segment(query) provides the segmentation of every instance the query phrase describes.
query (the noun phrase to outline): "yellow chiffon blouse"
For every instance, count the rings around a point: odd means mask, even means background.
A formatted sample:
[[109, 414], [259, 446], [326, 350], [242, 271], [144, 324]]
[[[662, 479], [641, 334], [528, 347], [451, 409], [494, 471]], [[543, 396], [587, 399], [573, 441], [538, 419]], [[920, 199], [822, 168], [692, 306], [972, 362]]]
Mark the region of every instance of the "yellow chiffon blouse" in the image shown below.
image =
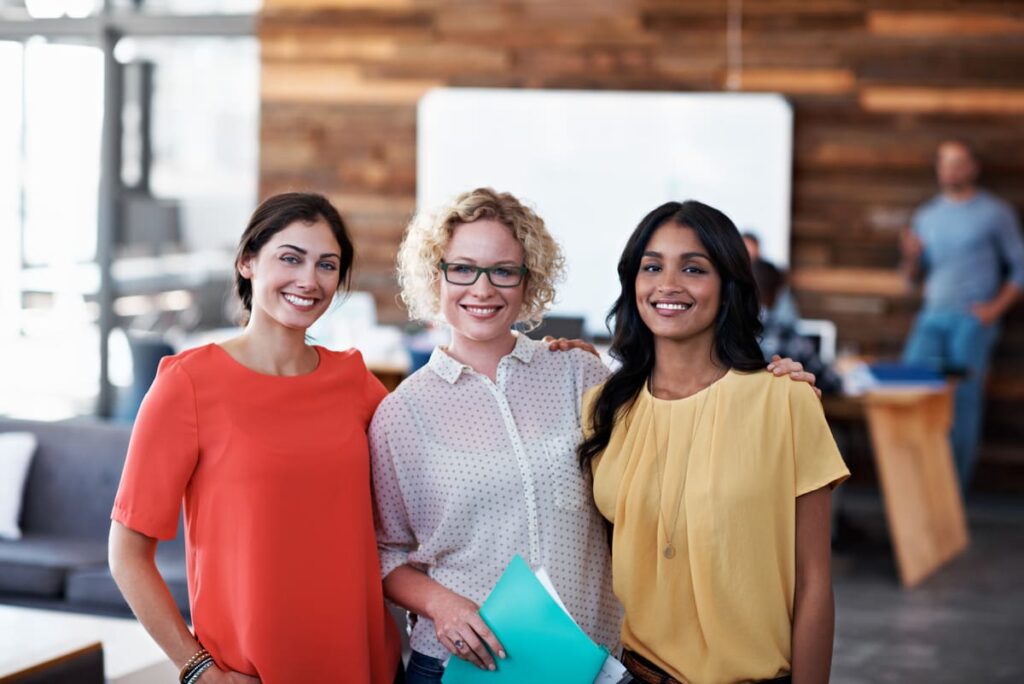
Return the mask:
[[[827, 425], [820, 402], [809, 385], [763, 372], [744, 373], [731, 371], [700, 393], [678, 400], [659, 400], [644, 387], [631, 408], [615, 428], [605, 451], [593, 462], [594, 494], [598, 509], [614, 526], [612, 549], [614, 591], [625, 608], [622, 645], [646, 657], [679, 680], [699, 684], [770, 679], [790, 671], [791, 639], [795, 578], [795, 498], [850, 476]], [[585, 397], [583, 429], [587, 430], [596, 387]], [[669, 541], [675, 552], [670, 559], [664, 553]]]

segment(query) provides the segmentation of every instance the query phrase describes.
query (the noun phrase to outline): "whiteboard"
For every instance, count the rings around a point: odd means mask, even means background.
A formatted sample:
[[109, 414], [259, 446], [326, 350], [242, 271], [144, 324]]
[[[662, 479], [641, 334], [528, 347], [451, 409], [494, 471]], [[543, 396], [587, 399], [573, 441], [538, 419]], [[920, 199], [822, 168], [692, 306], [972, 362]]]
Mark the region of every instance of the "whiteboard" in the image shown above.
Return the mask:
[[433, 209], [464, 191], [484, 185], [512, 193], [535, 208], [566, 252], [567, 274], [551, 313], [584, 317], [588, 334], [607, 336], [604, 319], [619, 290], [615, 266], [626, 240], [644, 214], [667, 200], [697, 199], [724, 211], [742, 231], [754, 231], [760, 238], [764, 257], [784, 267], [789, 261], [793, 113], [788, 101], [776, 94], [662, 93], [504, 89], [434, 89], [419, 102], [417, 141], [417, 201], [419, 209]]

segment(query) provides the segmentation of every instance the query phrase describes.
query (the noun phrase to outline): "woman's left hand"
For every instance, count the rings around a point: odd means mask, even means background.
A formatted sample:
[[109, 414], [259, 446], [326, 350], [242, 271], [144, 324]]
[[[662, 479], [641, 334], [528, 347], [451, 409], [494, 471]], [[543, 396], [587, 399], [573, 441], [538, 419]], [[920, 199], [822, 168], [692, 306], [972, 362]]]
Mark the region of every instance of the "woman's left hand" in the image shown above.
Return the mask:
[[816, 377], [813, 373], [804, 370], [802, 364], [790, 358], [783, 358], [778, 355], [773, 355], [771, 363], [766, 368], [777, 376], [789, 375], [792, 380], [797, 381], [806, 382], [810, 384], [819, 398], [822, 396], [821, 390], [815, 385]]
[[549, 350], [554, 351], [567, 351], [571, 349], [581, 349], [600, 358], [600, 355], [592, 344], [580, 339], [574, 339], [560, 338], [556, 339], [551, 336], [544, 336], [543, 341], [549, 344]]

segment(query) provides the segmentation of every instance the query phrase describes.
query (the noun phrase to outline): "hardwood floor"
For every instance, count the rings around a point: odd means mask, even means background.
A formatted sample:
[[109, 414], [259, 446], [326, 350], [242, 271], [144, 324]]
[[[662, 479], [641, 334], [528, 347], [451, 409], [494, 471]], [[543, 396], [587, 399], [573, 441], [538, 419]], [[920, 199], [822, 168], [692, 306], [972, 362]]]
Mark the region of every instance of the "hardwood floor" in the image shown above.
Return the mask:
[[832, 682], [842, 684], [1004, 682], [1021, 682], [1024, 678], [1024, 503], [1021, 497], [968, 497], [968, 508], [971, 548], [913, 590], [902, 589], [886, 531], [881, 501], [873, 490], [852, 488], [842, 492], [839, 504], [843, 522], [834, 552], [834, 578], [837, 620]]

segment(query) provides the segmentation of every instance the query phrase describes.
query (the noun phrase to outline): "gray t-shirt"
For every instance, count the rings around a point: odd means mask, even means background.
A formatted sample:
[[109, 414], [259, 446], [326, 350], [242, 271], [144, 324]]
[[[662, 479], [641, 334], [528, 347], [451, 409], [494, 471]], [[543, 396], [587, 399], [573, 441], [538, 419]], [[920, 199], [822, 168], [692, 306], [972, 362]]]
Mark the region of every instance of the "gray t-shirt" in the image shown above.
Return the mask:
[[961, 202], [950, 201], [940, 194], [920, 207], [912, 218], [912, 230], [924, 243], [922, 263], [925, 273], [925, 309], [935, 311], [968, 311], [974, 304], [992, 299], [1008, 279], [1024, 289], [1024, 245], [1017, 216], [1008, 203], [983, 190], [978, 190], [972, 198]]

